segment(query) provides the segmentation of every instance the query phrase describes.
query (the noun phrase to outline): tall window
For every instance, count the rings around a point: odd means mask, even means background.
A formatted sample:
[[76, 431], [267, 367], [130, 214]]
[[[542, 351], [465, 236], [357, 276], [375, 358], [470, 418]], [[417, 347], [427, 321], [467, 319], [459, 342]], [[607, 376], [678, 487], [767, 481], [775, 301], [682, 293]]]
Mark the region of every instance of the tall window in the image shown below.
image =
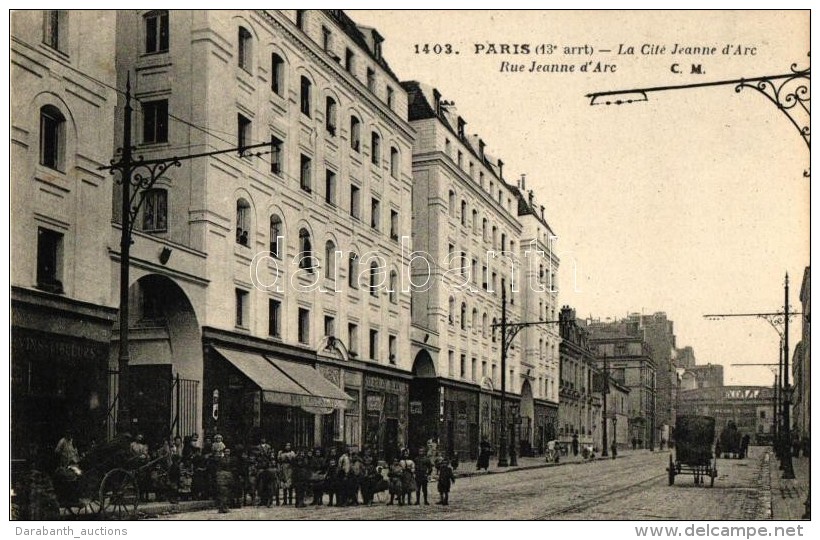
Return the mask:
[[360, 203], [360, 187], [351, 184], [350, 192], [351, 196], [350, 205], [350, 215], [355, 218], [359, 220], [361, 214]]
[[281, 337], [281, 301], [269, 298], [268, 334], [271, 337]]
[[371, 329], [369, 335], [370, 336], [369, 343], [369, 355], [370, 359], [374, 360], [378, 360], [378, 330]]
[[354, 63], [355, 57], [354, 59], [354, 54], [352, 50], [346, 47], [345, 52], [345, 62], [344, 67], [347, 72], [352, 73], [355, 68]]
[[391, 209], [390, 214], [390, 238], [393, 240], [399, 240], [399, 215], [397, 211]]
[[389, 363], [395, 365], [397, 362], [397, 337], [391, 334], [388, 339], [388, 345]]
[[246, 200], [241, 198], [237, 201], [236, 214], [236, 242], [241, 245], [248, 247], [250, 244], [250, 229], [251, 225], [250, 206]]
[[398, 179], [399, 171], [399, 152], [395, 147], [391, 147], [390, 168], [391, 176]]
[[62, 271], [62, 253], [63, 235], [57, 232], [48, 229], [38, 228], [37, 249], [37, 287], [50, 292], [63, 293], [63, 287], [60, 280]]
[[376, 165], [379, 165], [380, 159], [381, 150], [380, 141], [380, 136], [375, 132], [371, 132], [371, 162]]
[[332, 97], [328, 96], [326, 99], [326, 106], [325, 117], [326, 129], [328, 133], [332, 136], [336, 136], [336, 127], [337, 105], [335, 101]]
[[303, 30], [304, 28], [304, 20], [305, 10], [296, 10], [296, 24], [298, 28]]
[[285, 83], [285, 63], [283, 58], [277, 53], [272, 53], [271, 58], [271, 89], [276, 94], [284, 97]]
[[168, 141], [168, 100], [157, 100], [143, 103], [142, 107], [143, 113], [143, 143], [147, 144], [156, 143], [163, 143]]
[[48, 105], [40, 108], [40, 164], [55, 170], [62, 170], [64, 166], [65, 142], [65, 118], [59, 110], [55, 107]]
[[448, 302], [448, 320], [450, 325], [454, 325], [455, 317], [455, 299], [451, 295]]
[[461, 200], [461, 224], [466, 227], [467, 221], [467, 204], [465, 200]]
[[398, 273], [394, 270], [390, 272], [389, 283], [389, 299], [392, 304], [398, 304]]
[[159, 188], [153, 188], [143, 192], [143, 219], [142, 227], [143, 231], [152, 232], [162, 232], [167, 230], [167, 190]]
[[461, 305], [460, 316], [460, 326], [462, 330], [466, 330], [467, 324], [467, 307], [466, 303], [462, 303]]
[[349, 287], [352, 289], [358, 289], [358, 255], [354, 252], [350, 252], [348, 260], [348, 277]]
[[371, 198], [371, 227], [376, 230], [380, 230], [380, 219], [381, 221], [380, 212], [380, 201], [375, 198]]
[[352, 356], [356, 356], [358, 352], [358, 325], [353, 323], [348, 323], [348, 349], [351, 355]]
[[327, 240], [325, 247], [325, 277], [329, 279], [334, 279], [336, 274], [336, 246], [332, 240]]
[[249, 72], [252, 70], [252, 34], [245, 28], [240, 26], [238, 30], [238, 63], [239, 67]]
[[251, 138], [251, 121], [240, 113], [237, 116], [238, 121], [237, 126], [237, 134], [238, 146], [240, 149], [240, 154], [244, 157], [251, 157], [245, 154], [244, 149], [249, 145]]
[[145, 52], [149, 53], [166, 52], [169, 48], [169, 16], [167, 10], [159, 10], [150, 12], [144, 16], [145, 38]]
[[311, 192], [311, 159], [305, 155], [301, 155], [300, 164], [300, 185], [301, 189], [309, 193]]
[[235, 319], [235, 324], [237, 327], [248, 328], [248, 292], [237, 288], [235, 291], [235, 304], [236, 308]]
[[367, 86], [370, 91], [374, 91], [375, 87], [375, 71], [371, 68], [367, 68], [366, 76]]
[[394, 91], [392, 87], [388, 86], [387, 87], [387, 106], [392, 109], [394, 104]]
[[282, 221], [278, 215], [272, 215], [270, 218], [270, 256], [279, 259], [282, 257], [282, 245], [284, 241]]
[[329, 204], [335, 206], [336, 204], [336, 175], [332, 170], [326, 170], [325, 185], [325, 201]]
[[448, 206], [449, 214], [451, 217], [455, 217], [456, 208], [455, 205], [455, 192], [451, 190], [449, 191], [448, 200]]
[[350, 121], [350, 140], [351, 148], [355, 151], [360, 153], [361, 141], [361, 128], [359, 119], [355, 116], [351, 116]]
[[298, 313], [298, 342], [304, 344], [308, 344], [310, 339], [310, 310], [303, 308], [299, 308]]
[[455, 376], [454, 355], [454, 351], [448, 351], [448, 374], [451, 378]]
[[466, 379], [467, 375], [466, 359], [466, 355], [461, 353], [460, 358], [460, 366], [459, 374], [460, 378], [465, 379]]
[[324, 335], [333, 337], [336, 335], [335, 328], [335, 317], [328, 315], [324, 315]]
[[314, 265], [312, 251], [312, 246], [309, 232], [305, 228], [299, 230], [299, 268], [308, 270], [311, 273], [313, 273]]
[[284, 155], [284, 145], [283, 141], [274, 136], [271, 136], [271, 172], [274, 174], [281, 175], [283, 171]]
[[311, 99], [312, 83], [307, 77], [303, 76], [301, 77], [300, 92], [300, 109], [303, 114], [308, 117], [311, 117]]
[[54, 49], [58, 50], [65, 51], [67, 43], [67, 29], [68, 11], [62, 10], [48, 10], [44, 12], [44, 33], [43, 40], [45, 44]]
[[330, 30], [326, 27], [322, 25], [322, 40], [323, 50], [326, 52], [331, 52], [330, 50], [332, 47], [332, 35]]
[[370, 265], [369, 286], [369, 291], [370, 295], [374, 297], [378, 297], [378, 277], [380, 273], [378, 265], [374, 260]]

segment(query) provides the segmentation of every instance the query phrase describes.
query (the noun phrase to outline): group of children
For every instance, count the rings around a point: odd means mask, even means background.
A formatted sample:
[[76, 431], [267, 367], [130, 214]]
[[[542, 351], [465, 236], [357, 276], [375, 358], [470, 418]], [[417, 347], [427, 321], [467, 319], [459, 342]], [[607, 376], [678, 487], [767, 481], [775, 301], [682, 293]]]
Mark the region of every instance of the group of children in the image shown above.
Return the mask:
[[230, 508], [248, 504], [269, 507], [289, 504], [299, 508], [308, 506], [306, 500], [311, 499], [310, 506], [334, 506], [372, 505], [377, 493], [388, 492], [390, 496], [388, 504], [410, 505], [415, 491], [415, 504], [428, 504], [428, 484], [435, 472], [440, 499], [437, 504], [449, 505], [449, 491], [456, 480], [450, 461], [438, 456], [432, 461], [423, 447], [412, 459], [408, 449], [402, 450], [400, 458], [387, 462], [376, 457], [367, 448], [362, 454], [344, 449], [329, 448], [326, 456], [321, 449], [296, 451], [288, 444], [276, 453], [263, 437], [257, 445], [247, 448], [237, 445], [231, 452], [220, 435], [216, 435], [200, 448], [194, 435], [183, 443], [177, 440], [170, 448], [170, 464], [167, 474], [171, 500], [214, 497], [220, 512], [228, 512]]

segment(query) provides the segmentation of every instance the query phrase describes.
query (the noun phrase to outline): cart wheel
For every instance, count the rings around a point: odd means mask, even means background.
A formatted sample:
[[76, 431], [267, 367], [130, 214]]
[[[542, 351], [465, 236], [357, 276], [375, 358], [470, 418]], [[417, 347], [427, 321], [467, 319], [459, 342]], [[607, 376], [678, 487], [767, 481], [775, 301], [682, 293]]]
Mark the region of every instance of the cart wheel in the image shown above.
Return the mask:
[[675, 471], [675, 467], [672, 458], [671, 454], [669, 458], [668, 475], [668, 482], [669, 486], [674, 485]]
[[99, 500], [101, 505], [101, 513], [107, 519], [135, 519], [139, 498], [139, 491], [136, 480], [131, 472], [123, 469], [113, 469], [104, 476], [100, 486]]
[[101, 512], [101, 506], [98, 500], [87, 498], [81, 498], [76, 506], [66, 508], [72, 516], [87, 520], [97, 517]]

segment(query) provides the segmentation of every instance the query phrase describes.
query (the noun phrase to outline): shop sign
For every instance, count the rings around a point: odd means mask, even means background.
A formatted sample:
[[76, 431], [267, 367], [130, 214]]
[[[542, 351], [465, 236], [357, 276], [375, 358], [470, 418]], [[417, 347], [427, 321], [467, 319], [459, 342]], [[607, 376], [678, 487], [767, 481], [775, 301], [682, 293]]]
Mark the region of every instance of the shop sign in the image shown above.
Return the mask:
[[367, 389], [371, 390], [384, 391], [401, 394], [406, 391], [406, 384], [394, 380], [378, 377], [366, 376], [365, 381], [365, 385]]
[[422, 411], [422, 402], [420, 401], [410, 401], [409, 406], [409, 413], [412, 415], [419, 415], [423, 414]]
[[19, 329], [12, 333], [14, 352], [42, 355], [52, 357], [56, 360], [95, 360], [103, 358], [105, 354], [106, 345], [98, 343], [89, 343], [78, 341], [63, 341], [59, 336], [51, 334], [47, 338], [29, 335], [21, 335]]
[[384, 399], [382, 395], [378, 394], [368, 394], [366, 397], [366, 405], [367, 411], [382, 411], [384, 407]]

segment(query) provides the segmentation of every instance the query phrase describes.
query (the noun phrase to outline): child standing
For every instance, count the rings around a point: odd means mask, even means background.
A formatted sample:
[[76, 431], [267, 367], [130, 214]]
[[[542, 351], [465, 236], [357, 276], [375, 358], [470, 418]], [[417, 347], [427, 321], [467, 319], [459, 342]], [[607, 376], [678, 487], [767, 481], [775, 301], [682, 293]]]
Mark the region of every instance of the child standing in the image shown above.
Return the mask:
[[449, 505], [449, 494], [451, 486], [455, 483], [455, 479], [453, 470], [448, 459], [444, 459], [441, 463], [439, 470], [438, 489], [441, 498], [437, 504], [444, 505]]

